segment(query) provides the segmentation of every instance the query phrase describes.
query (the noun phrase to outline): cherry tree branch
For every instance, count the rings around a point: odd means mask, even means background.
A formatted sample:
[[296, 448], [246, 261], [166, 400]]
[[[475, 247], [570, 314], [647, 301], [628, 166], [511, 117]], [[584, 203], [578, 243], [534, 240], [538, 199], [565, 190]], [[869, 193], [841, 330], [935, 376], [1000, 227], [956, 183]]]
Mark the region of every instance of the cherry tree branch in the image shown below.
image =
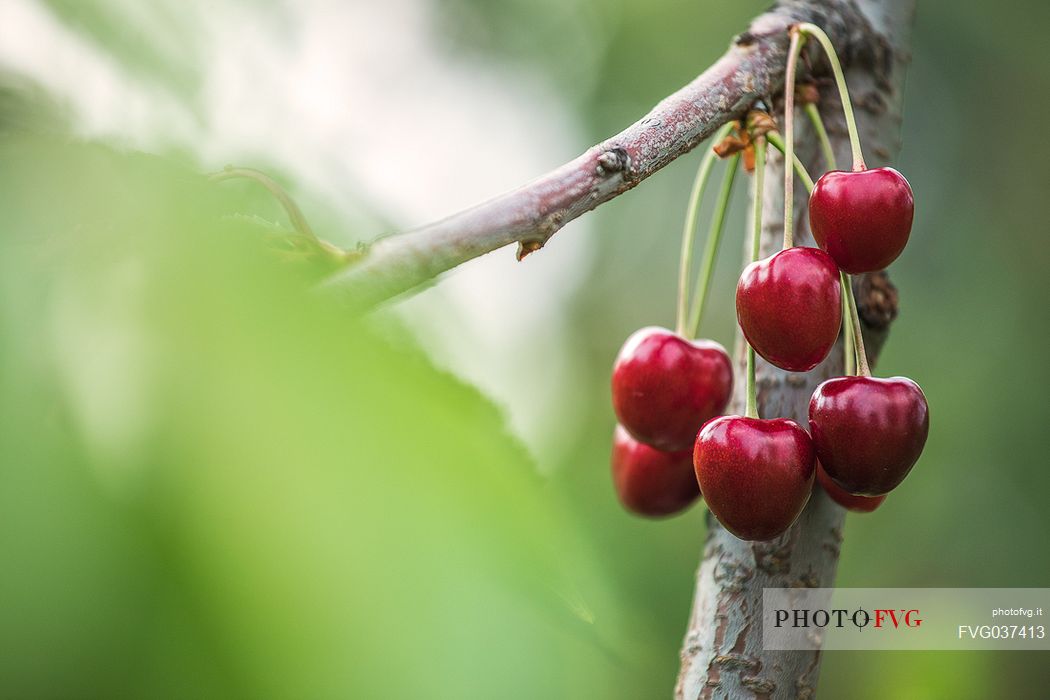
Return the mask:
[[368, 307], [413, 288], [466, 261], [516, 242], [519, 259], [543, 246], [566, 223], [629, 190], [712, 135], [724, 123], [742, 117], [756, 100], [782, 93], [789, 25], [805, 21], [820, 25], [840, 48], [847, 66], [851, 57], [875, 53], [870, 26], [853, 0], [783, 0], [753, 21], [749, 29], [736, 37], [725, 55], [688, 85], [661, 101], [642, 119], [560, 167], [519, 188], [437, 222], [411, 231], [374, 240], [354, 262], [325, 282], [323, 287], [356, 308]]

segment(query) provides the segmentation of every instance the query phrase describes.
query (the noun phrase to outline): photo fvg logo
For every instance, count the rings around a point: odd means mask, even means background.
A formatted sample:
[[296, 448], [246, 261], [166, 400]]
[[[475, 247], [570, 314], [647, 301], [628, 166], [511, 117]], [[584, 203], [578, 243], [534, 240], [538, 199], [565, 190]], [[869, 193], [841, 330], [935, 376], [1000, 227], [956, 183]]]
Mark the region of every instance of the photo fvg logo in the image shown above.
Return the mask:
[[780, 608], [774, 610], [774, 627], [779, 628], [825, 628], [830, 625], [837, 628], [843, 628], [850, 625], [861, 630], [869, 626], [878, 629], [890, 628], [895, 629], [920, 628], [922, 623], [919, 609], [875, 609], [870, 611], [862, 608], [851, 611], [844, 609], [818, 609]]
[[1050, 650], [1045, 611], [1050, 611], [1050, 589], [838, 589], [801, 588], [766, 588], [763, 592], [762, 619], [764, 648], [783, 650]]

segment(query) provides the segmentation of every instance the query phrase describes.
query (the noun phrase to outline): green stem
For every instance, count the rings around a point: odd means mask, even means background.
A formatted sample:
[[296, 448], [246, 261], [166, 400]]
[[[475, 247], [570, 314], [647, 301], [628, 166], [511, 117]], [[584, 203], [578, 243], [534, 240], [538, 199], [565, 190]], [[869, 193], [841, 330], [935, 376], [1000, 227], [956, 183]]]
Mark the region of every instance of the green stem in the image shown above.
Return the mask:
[[755, 194], [753, 204], [753, 223], [751, 257], [751, 262], [758, 261], [760, 254], [760, 247], [762, 228], [762, 194], [764, 186], [764, 175], [766, 156], [766, 137], [759, 137], [754, 140], [755, 148]]
[[[799, 176], [808, 192], [811, 192], [814, 187], [814, 181], [797, 155], [793, 155], [793, 160], [795, 172]], [[770, 145], [771, 145], [783, 154], [785, 151], [785, 145], [779, 133], [772, 130], [766, 133], [766, 137]]]
[[[708, 149], [698, 168], [692, 187], [683, 230], [679, 272], [676, 331], [680, 336], [685, 333], [688, 310], [688, 298], [689, 276], [691, 269], [698, 214], [707, 182], [717, 156], [712, 149]], [[731, 122], [724, 125], [715, 133], [713, 139], [716, 144], [726, 137], [735, 124]]]
[[[852, 317], [847, 294], [851, 284], [851, 280], [848, 274], [840, 271], [841, 300], [842, 312], [843, 357], [844, 375], [849, 376], [856, 373], [856, 350], [853, 336]], [[833, 170], [837, 169], [834, 151], [821, 116], [815, 104], [810, 103], [804, 108], [817, 135], [825, 160], [825, 165], [828, 170]]]
[[729, 202], [741, 154], [737, 153], [729, 159], [718, 196], [707, 239], [693, 298], [693, 305], [688, 324], [688, 338], [696, 337], [699, 328], [707, 298], [716, 258], [723, 232]]
[[308, 241], [324, 254], [335, 260], [344, 260], [348, 257], [346, 251], [328, 242], [317, 237], [309, 225], [300, 208], [284, 188], [264, 172], [251, 168], [228, 165], [221, 171], [213, 173], [207, 176], [210, 181], [217, 182], [233, 179], [242, 178], [252, 180], [260, 184], [270, 192], [283, 208], [295, 232]]
[[843, 325], [843, 345], [844, 375], [848, 376], [856, 374], [856, 351], [853, 336], [852, 318], [847, 290], [850, 288], [851, 282], [849, 275], [840, 271], [840, 276]]
[[812, 36], [820, 43], [828, 58], [838, 88], [849, 135], [853, 159], [853, 171], [865, 170], [865, 166], [856, 121], [845, 80], [844, 73], [831, 40], [821, 28], [811, 23], [802, 23], [796, 26], [800, 33]]
[[256, 181], [268, 190], [278, 201], [286, 213], [294, 229], [300, 234], [306, 237], [318, 240], [298, 206], [282, 187], [273, 179], [261, 171], [250, 168], [228, 166], [221, 171], [208, 176], [209, 180], [217, 182], [229, 179], [244, 178]]
[[747, 392], [745, 416], [749, 418], [760, 418], [757, 406], [756, 373], [755, 362], [756, 364], [756, 354], [754, 348], [748, 343], [746, 360], [747, 368]]
[[867, 359], [859, 316], [851, 284], [847, 274], [844, 288], [848, 304], [850, 317], [856, 349], [857, 373], [859, 376], [870, 377], [871, 374]]
[[816, 104], [812, 103], [805, 104], [805, 111], [811, 122], [817, 135], [825, 162], [825, 166], [826, 170], [837, 170], [836, 157], [826, 129]]
[[[805, 37], [793, 27], [790, 33], [790, 41], [785, 78], [785, 99], [784, 122], [785, 144], [784, 152], [786, 163], [794, 163], [794, 99], [795, 81], [798, 60]], [[783, 248], [787, 249], [793, 246], [793, 189], [794, 173], [792, 167], [784, 167], [784, 200]]]
[[[757, 261], [760, 255], [760, 247], [762, 231], [762, 203], [763, 197], [766, 148], [766, 138], [760, 136], [754, 140], [755, 154], [755, 175], [753, 199], [753, 224], [751, 254], [751, 262]], [[748, 343], [747, 352], [747, 371], [746, 404], [745, 416], [752, 418], [758, 418], [757, 395], [755, 369], [755, 352], [752, 346]]]
[[[857, 358], [849, 299], [848, 295], [851, 289], [851, 277], [846, 273], [840, 271], [841, 294], [843, 313], [843, 351], [844, 373], [847, 377], [856, 373]], [[821, 116], [815, 104], [810, 103], [806, 105], [806, 112], [817, 135], [824, 155], [826, 168], [831, 171], [837, 169], [834, 151]]]

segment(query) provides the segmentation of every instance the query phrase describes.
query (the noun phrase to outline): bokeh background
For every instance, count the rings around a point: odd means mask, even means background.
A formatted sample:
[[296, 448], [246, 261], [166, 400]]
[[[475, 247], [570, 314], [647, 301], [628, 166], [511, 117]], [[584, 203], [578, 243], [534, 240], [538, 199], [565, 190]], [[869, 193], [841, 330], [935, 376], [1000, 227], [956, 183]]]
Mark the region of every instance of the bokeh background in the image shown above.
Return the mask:
[[[702, 508], [663, 522], [640, 521], [619, 509], [609, 480], [609, 367], [622, 340], [640, 325], [672, 324], [678, 235], [697, 154], [681, 159], [630, 194], [571, 224], [523, 264], [507, 249], [472, 262], [421, 293], [361, 321], [310, 291], [318, 269], [274, 255], [286, 219], [267, 193], [250, 182], [209, 183], [199, 175], [233, 163], [263, 168], [289, 187], [319, 234], [344, 246], [429, 221], [533, 178], [631, 122], [714, 60], [766, 3], [663, 0], [416, 0], [262, 3], [233, 0], [0, 0], [0, 696], [7, 698], [402, 698], [661, 698], [671, 693], [704, 531]], [[1047, 444], [1047, 142], [1042, 127], [1050, 93], [1041, 33], [1050, 27], [1048, 5], [1031, 0], [1008, 4], [919, 2], [899, 164], [915, 188], [917, 217], [910, 247], [892, 269], [902, 306], [877, 372], [912, 376], [928, 393], [933, 425], [924, 458], [875, 515], [849, 517], [839, 579], [844, 587], [1050, 586]], [[1044, 653], [835, 653], [825, 656], [820, 691], [827, 698], [1041, 698], [1050, 681]], [[730, 298], [742, 247], [731, 237], [724, 248], [703, 333], [730, 345], [735, 327]], [[743, 232], [743, 189], [734, 201], [732, 230]]]

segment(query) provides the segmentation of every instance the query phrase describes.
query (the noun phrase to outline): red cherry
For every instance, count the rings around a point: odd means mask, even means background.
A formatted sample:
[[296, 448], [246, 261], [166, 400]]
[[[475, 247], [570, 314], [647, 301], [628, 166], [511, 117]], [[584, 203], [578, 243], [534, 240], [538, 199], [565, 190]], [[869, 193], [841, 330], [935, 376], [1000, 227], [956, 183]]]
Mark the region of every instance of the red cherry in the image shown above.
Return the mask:
[[853, 172], [839, 171], [826, 172], [816, 183], [809, 200], [810, 227], [817, 244], [828, 253], [843, 271], [854, 274], [884, 269], [899, 256], [908, 242], [913, 219], [914, 205], [912, 189], [902, 174], [892, 168], [884, 167]]
[[621, 426], [617, 424], [614, 434], [611, 464], [614, 484], [621, 503], [629, 510], [639, 515], [650, 517], [659, 517], [674, 514], [684, 509], [697, 499], [700, 492], [692, 465], [691, 451], [663, 452], [637, 441]]
[[704, 422], [724, 411], [731, 395], [733, 379], [732, 363], [724, 348], [716, 342], [703, 340], [689, 341], [664, 328], [648, 327], [637, 331], [628, 338], [614, 364], [612, 379], [613, 407], [622, 425], [638, 440], [661, 450], [674, 451], [690, 449], [697, 433]]
[[832, 481], [818, 461], [816, 469], [816, 480], [833, 501], [850, 511], [867, 513], [875, 510], [885, 501], [886, 495], [871, 497], [850, 494]]
[[751, 263], [741, 275], [736, 292], [737, 319], [744, 334], [755, 351], [771, 363], [783, 369], [800, 372], [812, 369], [828, 355], [838, 336], [841, 323], [841, 309], [839, 272], [833, 260], [821, 250], [809, 247], [791, 247], [763, 260]]
[[800, 514], [809, 499], [814, 479], [814, 452], [810, 436], [796, 423], [787, 419], [764, 420], [737, 416], [724, 416], [709, 421], [698, 434], [693, 453], [693, 460], [700, 488], [710, 509], [728, 531], [743, 540], [769, 540], [785, 532]]
[[832, 378], [819, 385], [812, 396], [809, 408], [810, 428], [818, 457], [829, 478], [852, 495], [877, 496], [888, 493], [902, 482], [920, 456], [929, 431], [928, 404], [922, 391], [916, 383], [907, 378], [897, 377], [886, 379], [860, 376]]

